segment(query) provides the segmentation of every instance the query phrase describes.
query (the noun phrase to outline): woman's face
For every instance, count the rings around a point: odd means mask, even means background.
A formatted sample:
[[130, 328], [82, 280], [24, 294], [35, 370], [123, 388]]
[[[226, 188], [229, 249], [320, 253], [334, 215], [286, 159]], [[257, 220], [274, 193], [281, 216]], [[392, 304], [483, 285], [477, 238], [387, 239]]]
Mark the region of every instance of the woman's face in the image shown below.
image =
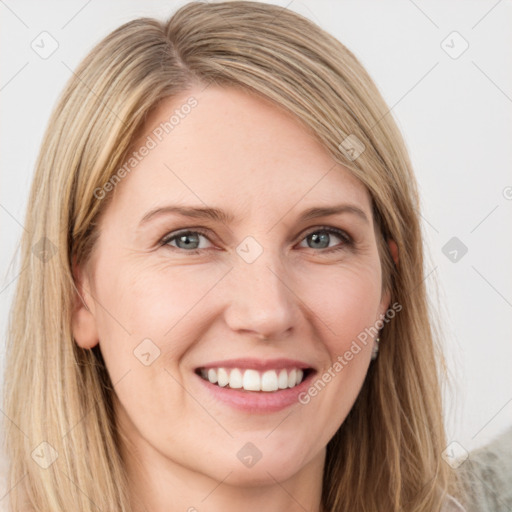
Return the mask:
[[221, 481], [229, 474], [230, 482], [242, 485], [286, 480], [309, 466], [322, 467], [326, 445], [350, 411], [364, 381], [370, 361], [373, 339], [361, 340], [389, 306], [389, 297], [381, 293], [381, 271], [369, 195], [365, 187], [331, 157], [297, 121], [263, 100], [239, 90], [209, 86], [166, 101], [147, 119], [147, 130], [133, 146], [138, 155], [113, 192], [112, 201], [101, 220], [100, 235], [89, 265], [77, 273], [86, 306], [76, 311], [73, 326], [76, 342], [87, 349], [99, 342], [115, 390], [118, 425], [144, 464], [186, 469]]

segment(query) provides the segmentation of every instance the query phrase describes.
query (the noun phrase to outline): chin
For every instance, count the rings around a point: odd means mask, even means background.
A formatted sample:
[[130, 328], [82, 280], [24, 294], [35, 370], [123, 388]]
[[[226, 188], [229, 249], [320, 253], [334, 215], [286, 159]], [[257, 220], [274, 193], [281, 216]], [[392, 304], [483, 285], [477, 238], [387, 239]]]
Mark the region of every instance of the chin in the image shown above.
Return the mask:
[[261, 451], [257, 451], [255, 446], [248, 444], [234, 453], [234, 457], [227, 458], [220, 454], [215, 471], [210, 466], [208, 474], [211, 478], [221, 481], [229, 474], [226, 483], [238, 486], [253, 487], [269, 485], [273, 485], [277, 482], [282, 482], [291, 478], [309, 464], [314, 462], [304, 460], [305, 451], [304, 446], [295, 451], [287, 451], [275, 446], [269, 447], [262, 447]]
[[232, 466], [224, 473], [218, 472], [214, 477], [215, 480], [222, 481], [229, 472], [226, 482], [233, 486], [248, 487], [261, 487], [275, 485], [276, 482], [283, 482], [293, 477], [301, 468], [296, 467], [292, 468], [288, 463], [285, 467], [281, 464], [264, 463], [261, 461], [251, 468], [239, 467], [238, 465]]

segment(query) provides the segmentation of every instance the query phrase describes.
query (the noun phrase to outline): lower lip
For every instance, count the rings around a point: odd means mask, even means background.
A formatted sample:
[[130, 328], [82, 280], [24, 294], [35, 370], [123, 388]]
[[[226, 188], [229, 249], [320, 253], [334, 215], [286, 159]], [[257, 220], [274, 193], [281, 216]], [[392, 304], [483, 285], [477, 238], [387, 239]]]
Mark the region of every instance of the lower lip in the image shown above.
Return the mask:
[[208, 391], [217, 399], [237, 409], [249, 412], [258, 413], [266, 413], [279, 411], [298, 403], [298, 396], [303, 392], [307, 390], [315, 372], [311, 372], [300, 384], [292, 388], [285, 389], [272, 392], [261, 392], [247, 391], [223, 387], [213, 384], [199, 376], [196, 375]]

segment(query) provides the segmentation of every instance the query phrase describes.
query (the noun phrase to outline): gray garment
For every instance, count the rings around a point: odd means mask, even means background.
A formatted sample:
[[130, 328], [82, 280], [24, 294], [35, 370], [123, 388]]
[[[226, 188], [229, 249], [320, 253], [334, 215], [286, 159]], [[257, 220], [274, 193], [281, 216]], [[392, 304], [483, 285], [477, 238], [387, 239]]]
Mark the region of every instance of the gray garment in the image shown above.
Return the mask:
[[465, 505], [468, 512], [512, 512], [512, 428], [511, 428], [488, 444], [470, 453], [469, 458], [458, 468], [465, 490]]

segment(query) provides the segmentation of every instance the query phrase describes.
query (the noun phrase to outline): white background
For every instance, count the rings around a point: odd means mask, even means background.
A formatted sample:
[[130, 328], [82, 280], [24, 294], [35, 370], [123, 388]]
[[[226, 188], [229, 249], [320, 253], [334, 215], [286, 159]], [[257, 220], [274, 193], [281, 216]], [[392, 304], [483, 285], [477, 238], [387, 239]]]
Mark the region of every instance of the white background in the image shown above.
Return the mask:
[[[274, 2], [303, 14], [334, 35], [357, 55], [377, 84], [404, 134], [420, 185], [423, 207], [423, 226], [429, 258], [425, 270], [433, 304], [439, 303], [447, 356], [456, 387], [447, 394], [446, 420], [449, 440], [456, 440], [469, 450], [484, 443], [512, 425], [512, 236], [512, 3], [508, 1], [310, 1]], [[70, 73], [95, 43], [120, 24], [142, 15], [165, 19], [185, 2], [159, 1], [23, 1], [3, 0], [0, 4], [0, 103], [2, 116], [0, 146], [1, 174], [0, 203], [1, 248], [0, 255], [0, 351], [1, 361], [8, 312], [19, 269], [13, 254], [21, 233], [36, 156], [50, 112]], [[46, 30], [58, 43], [57, 51], [44, 60], [30, 46]], [[454, 236], [466, 245], [468, 252], [454, 264], [441, 249]], [[444, 49], [456, 54], [465, 44], [455, 31], [470, 45], [462, 55], [454, 59]], [[438, 282], [438, 299], [433, 287]]]

